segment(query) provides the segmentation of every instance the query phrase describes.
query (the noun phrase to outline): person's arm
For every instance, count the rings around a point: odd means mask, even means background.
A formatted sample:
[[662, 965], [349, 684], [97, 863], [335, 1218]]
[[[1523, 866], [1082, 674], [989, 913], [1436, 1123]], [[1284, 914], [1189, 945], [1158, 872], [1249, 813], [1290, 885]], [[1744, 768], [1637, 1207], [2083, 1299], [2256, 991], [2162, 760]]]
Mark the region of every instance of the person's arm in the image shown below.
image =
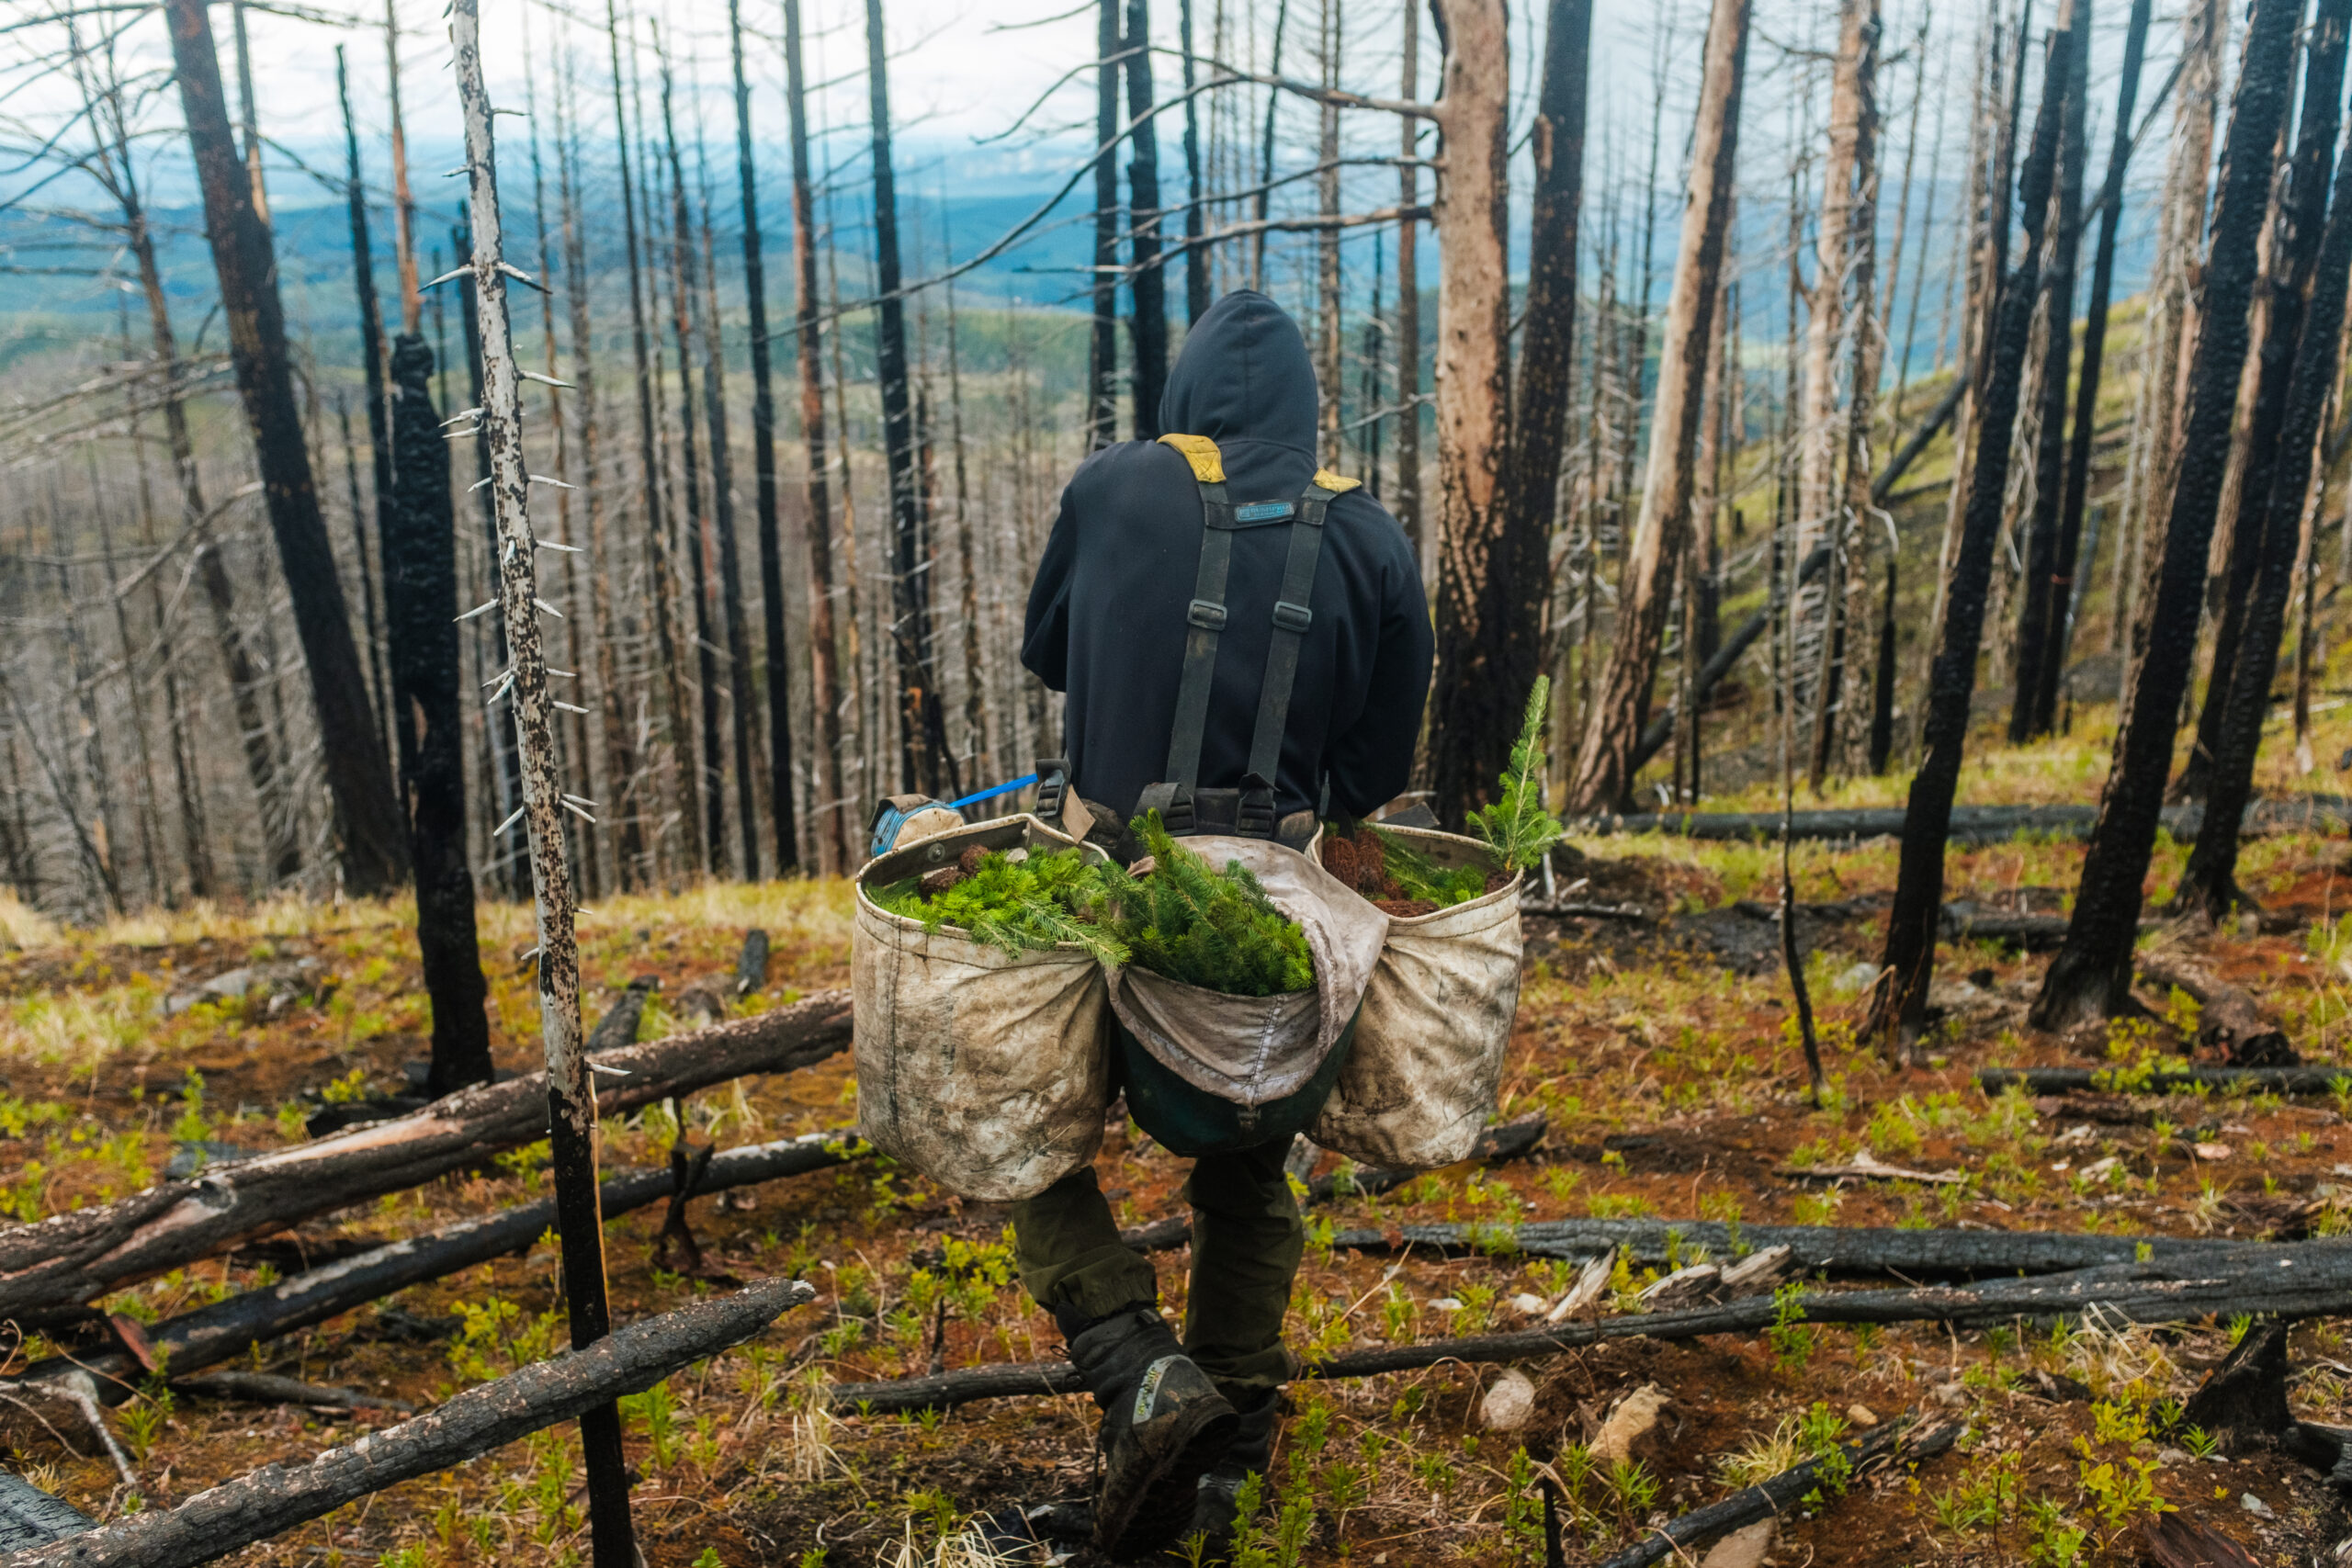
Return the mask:
[[1027, 603], [1021, 661], [1052, 691], [1066, 691], [1069, 628], [1069, 616], [1070, 583], [1076, 561], [1077, 526], [1069, 489], [1064, 489], [1059, 513], [1043, 552]]
[[1380, 628], [1364, 708], [1354, 724], [1327, 747], [1331, 807], [1354, 818], [1365, 815], [1400, 795], [1408, 786], [1431, 676], [1433, 636], [1421, 582], [1400, 536], [1399, 558], [1386, 571]]

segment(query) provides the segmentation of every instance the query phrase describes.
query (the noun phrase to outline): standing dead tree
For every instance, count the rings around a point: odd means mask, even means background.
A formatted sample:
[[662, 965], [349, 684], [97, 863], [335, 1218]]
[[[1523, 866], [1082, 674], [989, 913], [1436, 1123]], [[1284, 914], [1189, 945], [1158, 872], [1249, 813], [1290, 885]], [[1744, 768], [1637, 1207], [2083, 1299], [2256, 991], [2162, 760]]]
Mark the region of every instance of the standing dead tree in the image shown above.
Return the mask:
[[2040, 1028], [2063, 1029], [2128, 1007], [2132, 951], [2180, 709], [2195, 649], [2206, 558], [2220, 502], [2240, 371], [2245, 361], [2258, 239], [2271, 185], [2271, 155], [2292, 93], [2291, 55], [2301, 6], [2289, 0], [2255, 0], [2248, 24], [2215, 212], [2180, 457], [2144, 655], [2128, 683], [2123, 718], [2064, 947], [2054, 958], [2030, 1015]]
[[1707, 367], [1721, 334], [1715, 314], [1736, 191], [1738, 127], [1751, 8], [1749, 0], [1716, 0], [1710, 20], [1678, 255], [1662, 338], [1659, 378], [1644, 491], [1617, 614], [1613, 646], [1587, 725], [1567, 802], [1570, 811], [1591, 812], [1614, 807], [1629, 795], [1633, 779], [1632, 757], [1644, 728], [1679, 569], [1690, 544], [1698, 448], [1707, 408]]
[[[530, 525], [520, 393], [522, 377], [513, 351], [506, 299], [511, 265], [504, 261], [491, 101], [482, 77], [477, 0], [454, 0], [451, 37], [464, 130], [473, 252], [467, 264], [479, 309], [484, 391], [477, 414], [489, 457], [498, 538], [497, 572], [512, 662], [491, 698], [508, 695], [514, 714], [534, 898], [535, 952], [555, 1189], [561, 1235], [563, 1288], [575, 1354], [610, 1336], [597, 1177], [597, 1101], [582, 1044], [573, 900], [563, 829], [566, 814], [589, 815], [560, 785], [553, 715], [562, 705], [553, 696], [540, 635], [537, 558], [542, 547]], [[618, 1406], [609, 1401], [579, 1411], [596, 1568], [631, 1568], [636, 1557]]]
[[[2067, 80], [2078, 38], [2073, 25], [2073, 0], [2062, 0], [2046, 54], [2043, 97], [2019, 183], [2018, 200], [2027, 240], [2016, 269], [2001, 281], [1996, 328], [1990, 335], [1966, 510], [1953, 564], [1928, 697], [1924, 755], [1908, 794], [1899, 853], [1898, 877], [1885, 941], [1883, 978], [1865, 1030], [1905, 1055], [1924, 1025], [1942, 899], [1945, 854], [1970, 713], [1992, 567], [2011, 457], [2010, 446], [2039, 287], [2039, 268], [2055, 174]], [[1992, 221], [2005, 228], [2007, 214], [1996, 209]]]
[[[2297, 255], [2308, 283], [2307, 299], [2274, 299], [2271, 339], [2290, 314], [2302, 318], [2295, 323], [2291, 367], [2280, 402], [2277, 440], [2259, 507], [2242, 510], [2235, 549], [2254, 552], [2258, 564], [2243, 615], [2243, 632], [2229, 673], [2230, 690], [2218, 699], [2223, 705], [2219, 747], [2211, 761], [2205, 821], [2184, 872], [2175, 906], [2216, 920], [2249, 899], [2234, 880], [2241, 819], [2251, 798], [2255, 765], [2279, 655], [2315, 454], [2332, 389], [2340, 371], [2347, 273], [2352, 273], [2352, 157], [2336, 175], [2333, 200], [2308, 186], [2325, 181], [2334, 146], [2352, 0], [2322, 0], [2311, 31], [2302, 119], [2282, 220], [2294, 227], [2284, 249]], [[2304, 243], [2305, 226], [2319, 227], [2324, 209], [2324, 234], [2315, 244]], [[2266, 340], [2264, 376], [2272, 374], [2271, 356], [2285, 345]]]
[[253, 189], [230, 127], [212, 34], [203, 0], [169, 0], [165, 7], [182, 104], [205, 207], [207, 225], [236, 373], [282, 570], [288, 586], [310, 680], [327, 784], [334, 804], [345, 890], [358, 897], [388, 892], [407, 875], [407, 858], [390, 772], [318, 499], [292, 382], [271, 234], [254, 205]]
[[[2055, 581], [2066, 457], [2065, 420], [2073, 339], [2072, 323], [2083, 189], [2088, 77], [2086, 47], [2076, 50], [2075, 70], [2064, 83], [2045, 89], [2064, 95], [2059, 173], [2041, 271], [2041, 340], [2033, 421], [2032, 504], [2027, 536], [2013, 655], [2014, 693], [2008, 735], [2013, 745], [2046, 732], [2055, 714], [2044, 717], [2041, 700], [2046, 676], [2055, 677], [2043, 668], [2052, 649], [2052, 634], [2068, 609], [2068, 596]], [[2074, 0], [2077, 39], [2087, 39], [2091, 23], [2090, 0]]]
[[390, 353], [389, 385], [377, 361], [383, 351], [356, 135], [345, 93], [354, 267], [370, 394], [371, 431], [378, 445], [378, 527], [382, 553], [394, 743], [416, 898], [416, 933], [433, 1032], [426, 1091], [436, 1097], [492, 1078], [486, 982], [480, 963], [473, 874], [468, 856], [457, 566], [448, 453], [429, 384], [434, 360], [421, 335], [401, 333]]
[[[2269, 254], [2257, 288], [2253, 318], [2261, 334], [2249, 372], [2251, 402], [2242, 386], [2237, 436], [2242, 444], [2233, 492], [2225, 480], [2222, 505], [2228, 509], [2227, 569], [2212, 637], [2211, 669], [2193, 749], [2170, 795], [2177, 800], [2203, 798], [2211, 785], [2260, 564], [2272, 472], [2280, 457], [2279, 434], [2325, 209], [2329, 162], [2340, 113], [2343, 54], [2340, 28], [2329, 30], [2330, 8], [2323, 7], [2308, 45], [2303, 107], [2282, 191], [2274, 194]], [[2299, 492], [2292, 504], [2300, 516], [2302, 498]]]
[[2071, 604], [2080, 599], [2076, 578], [2093, 563], [2080, 559], [2098, 401], [2105, 363], [2105, 344], [2125, 175], [2134, 143], [2133, 118], [2150, 20], [2151, 0], [2133, 0], [2129, 16], [2108, 165], [2098, 211], [2099, 231], [2095, 252], [2055, 553], [2052, 567], [2053, 591], [2045, 631], [2034, 732], [2049, 733], [2057, 722], [2060, 689], [2074, 629]]
[[1543, 70], [1532, 136], [1535, 179], [1530, 215], [1530, 260], [1521, 348], [1499, 500], [1504, 550], [1489, 568], [1508, 580], [1501, 612], [1514, 621], [1539, 620], [1551, 590], [1548, 556], [1556, 519], [1568, 413], [1574, 390], [1579, 242], [1592, 9], [1590, 0], [1555, 0], [1548, 8]]
[[941, 797], [960, 794], [956, 765], [944, 733], [944, 706], [936, 675], [933, 631], [933, 573], [916, 470], [916, 439], [910, 389], [888, 81], [888, 54], [881, 0], [866, 0], [877, 300], [876, 356], [890, 502], [893, 592], [890, 638], [897, 659], [901, 786]]
[[767, 311], [763, 242], [759, 211], [749, 85], [745, 71], [740, 0], [728, 0], [749, 343], [753, 379], [752, 429], [762, 608], [770, 794], [776, 870], [793, 872], [800, 863], [795, 790], [790, 690], [775, 453], [775, 415]]
[[1442, 137], [1437, 220], [1442, 246], [1435, 408], [1440, 468], [1436, 673], [1430, 722], [1445, 743], [1432, 750], [1436, 809], [1449, 821], [1487, 799], [1505, 765], [1539, 661], [1539, 594], [1530, 601], [1515, 562], [1544, 570], [1549, 540], [1520, 537], [1501, 500], [1510, 405], [1507, 140], [1510, 68], [1506, 8], [1501, 0], [1441, 0], [1439, 11], [1446, 50], [1441, 97], [1430, 111]]
[[[225, 670], [243, 760], [254, 800], [270, 876], [281, 881], [300, 871], [301, 855], [260, 694], [266, 676], [239, 624], [235, 589], [210, 528], [216, 514], [206, 500], [186, 405], [185, 375], [146, 203], [130, 154], [130, 121], [120, 81], [110, 73], [101, 90], [90, 93], [96, 145], [86, 167], [121, 209], [125, 242], [131, 254], [147, 311], [166, 438], [180, 502], [182, 526], [194, 535], [194, 569]], [[209, 846], [201, 854], [206, 874], [192, 879], [210, 886]]]

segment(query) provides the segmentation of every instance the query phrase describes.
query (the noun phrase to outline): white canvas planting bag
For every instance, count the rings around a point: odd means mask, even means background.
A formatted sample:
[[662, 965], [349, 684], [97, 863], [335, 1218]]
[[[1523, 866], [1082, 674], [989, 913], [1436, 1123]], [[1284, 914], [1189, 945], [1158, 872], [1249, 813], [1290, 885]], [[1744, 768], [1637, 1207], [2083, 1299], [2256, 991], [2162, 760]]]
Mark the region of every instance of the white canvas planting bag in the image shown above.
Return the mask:
[[1209, 991], [1133, 965], [1112, 971], [1109, 998], [1117, 1016], [1151, 1056], [1195, 1088], [1245, 1109], [1263, 1105], [1295, 1092], [1312, 1078], [1356, 1013], [1379, 956], [1389, 919], [1306, 855], [1266, 840], [1205, 835], [1178, 840], [1219, 870], [1237, 860], [1258, 879], [1271, 904], [1305, 931], [1317, 982], [1311, 989], [1258, 998]]
[[1092, 1158], [1100, 1144], [1110, 1093], [1104, 972], [1089, 953], [1074, 944], [1011, 956], [951, 927], [927, 933], [922, 922], [883, 910], [868, 891], [955, 864], [968, 846], [1038, 853], [1079, 848], [1093, 861], [1102, 856], [1024, 815], [953, 829], [877, 858], [859, 874], [853, 942], [854, 1025], [860, 1134], [879, 1149], [964, 1197], [1003, 1202], [1033, 1196]]
[[[1522, 943], [1518, 905], [1522, 878], [1514, 874], [1509, 885], [1465, 902], [1415, 917], [1393, 918], [1365, 991], [1352, 1046], [1331, 1095], [1307, 1134], [1313, 1141], [1368, 1167], [1432, 1168], [1468, 1157], [1476, 1135], [1495, 1112], [1520, 988]], [[1443, 868], [1493, 863], [1491, 852], [1475, 840], [1425, 829], [1383, 828]]]

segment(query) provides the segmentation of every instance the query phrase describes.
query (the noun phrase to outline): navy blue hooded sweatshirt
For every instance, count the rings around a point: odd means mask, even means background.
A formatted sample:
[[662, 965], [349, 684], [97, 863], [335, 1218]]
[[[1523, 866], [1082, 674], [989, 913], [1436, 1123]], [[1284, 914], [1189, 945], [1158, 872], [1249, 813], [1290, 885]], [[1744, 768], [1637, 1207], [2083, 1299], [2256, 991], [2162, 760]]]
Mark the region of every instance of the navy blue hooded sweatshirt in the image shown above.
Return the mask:
[[[1164, 780], [1204, 525], [1199, 487], [1185, 456], [1168, 445], [1128, 441], [1097, 451], [1080, 466], [1068, 485], [1028, 602], [1022, 661], [1051, 688], [1067, 693], [1067, 747], [1075, 787], [1083, 797], [1128, 814], [1147, 786]], [[1430, 676], [1432, 637], [1415, 556], [1397, 522], [1360, 487], [1329, 504], [1276, 782], [1278, 815], [1317, 808], [1327, 778], [1330, 810], [1363, 816], [1405, 790]], [[1210, 437], [1220, 450], [1231, 502], [1297, 501], [1317, 471], [1317, 391], [1308, 351], [1296, 324], [1268, 297], [1246, 289], [1224, 296], [1190, 331], [1160, 405], [1164, 431]], [[1239, 786], [1247, 763], [1292, 525], [1279, 523], [1236, 532], [1198, 784], [1210, 788]]]

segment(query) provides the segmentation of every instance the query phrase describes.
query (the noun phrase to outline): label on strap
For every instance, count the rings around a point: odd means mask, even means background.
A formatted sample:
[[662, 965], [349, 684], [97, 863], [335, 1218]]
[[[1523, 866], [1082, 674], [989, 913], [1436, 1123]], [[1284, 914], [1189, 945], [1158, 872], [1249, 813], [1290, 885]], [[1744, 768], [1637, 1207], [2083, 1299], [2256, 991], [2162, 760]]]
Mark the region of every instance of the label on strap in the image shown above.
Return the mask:
[[1292, 502], [1285, 501], [1245, 504], [1235, 509], [1234, 515], [1237, 522], [1247, 524], [1268, 522], [1289, 518], [1295, 515], [1295, 508]]

